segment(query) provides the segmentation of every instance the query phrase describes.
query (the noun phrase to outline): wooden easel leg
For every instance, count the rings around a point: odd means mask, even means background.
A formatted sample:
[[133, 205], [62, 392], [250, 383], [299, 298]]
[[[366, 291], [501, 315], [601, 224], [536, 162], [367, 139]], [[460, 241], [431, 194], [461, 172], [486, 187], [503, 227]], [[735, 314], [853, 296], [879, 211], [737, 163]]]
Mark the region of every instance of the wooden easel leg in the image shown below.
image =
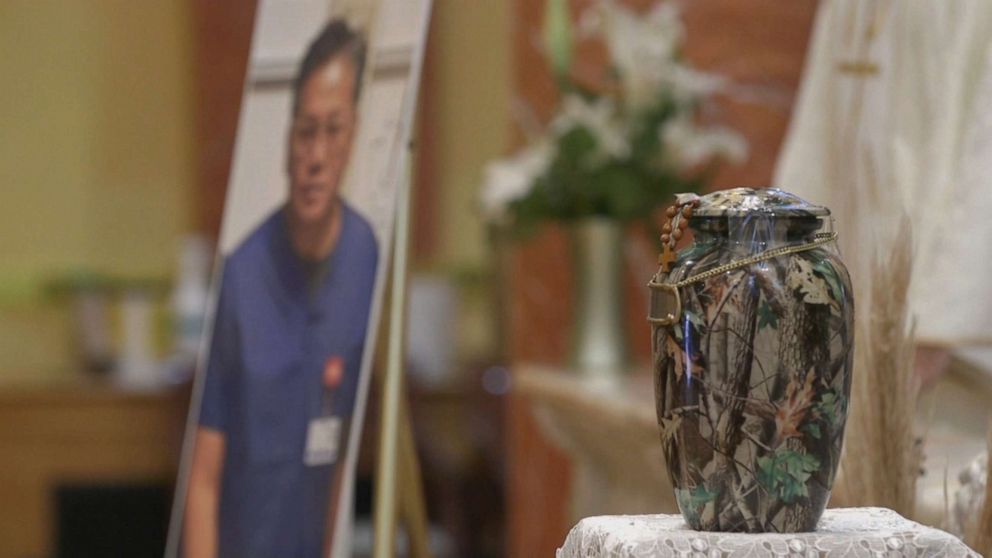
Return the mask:
[[402, 413], [403, 415], [402, 425], [400, 429], [400, 445], [399, 449], [401, 469], [400, 500], [400, 510], [406, 530], [410, 544], [410, 557], [415, 558], [430, 558], [428, 524], [425, 501], [422, 484], [421, 471], [411, 424], [409, 406], [404, 398]]
[[[426, 514], [420, 476], [420, 469], [413, 438], [409, 409], [404, 394], [405, 319], [410, 201], [410, 190], [408, 182], [398, 191], [395, 245], [391, 280], [389, 326], [386, 369], [380, 385], [381, 405], [380, 440], [375, 484], [374, 529], [374, 558], [395, 558], [396, 506], [400, 503], [411, 546], [411, 555], [416, 558], [429, 558]], [[397, 486], [400, 479], [399, 488], [399, 501], [397, 497]]]
[[[401, 399], [399, 437], [397, 451], [399, 469], [397, 471], [400, 476], [398, 480], [398, 512], [408, 536], [411, 558], [430, 558], [428, 521], [420, 467], [410, 416], [409, 405], [404, 395]], [[374, 378], [377, 384], [377, 391], [382, 392], [384, 379], [382, 374], [376, 374]], [[375, 544], [380, 545], [378, 532]]]

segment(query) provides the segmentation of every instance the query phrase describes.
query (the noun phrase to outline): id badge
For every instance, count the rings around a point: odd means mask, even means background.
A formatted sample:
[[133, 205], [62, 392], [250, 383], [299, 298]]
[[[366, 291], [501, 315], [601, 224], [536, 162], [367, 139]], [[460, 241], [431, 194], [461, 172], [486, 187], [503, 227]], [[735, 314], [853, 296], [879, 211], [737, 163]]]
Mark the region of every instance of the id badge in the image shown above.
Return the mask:
[[310, 421], [307, 433], [304, 461], [305, 466], [317, 466], [333, 464], [336, 460], [338, 452], [342, 419], [334, 416], [316, 418]]

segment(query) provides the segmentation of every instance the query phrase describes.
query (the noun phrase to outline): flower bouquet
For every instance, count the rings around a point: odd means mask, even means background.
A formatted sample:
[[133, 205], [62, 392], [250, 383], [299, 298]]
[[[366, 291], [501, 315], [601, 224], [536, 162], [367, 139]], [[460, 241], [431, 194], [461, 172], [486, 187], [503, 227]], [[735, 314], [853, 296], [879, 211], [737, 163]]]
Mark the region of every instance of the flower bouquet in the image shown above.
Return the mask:
[[[628, 364], [623, 315], [622, 246], [625, 223], [643, 221], [656, 230], [652, 217], [658, 208], [671, 202], [675, 193], [701, 190], [721, 159], [743, 160], [748, 148], [740, 135], [726, 128], [699, 126], [698, 121], [705, 100], [724, 86], [724, 79], [689, 68], [680, 54], [686, 33], [676, 5], [667, 1], [657, 3], [646, 13], [635, 12], [614, 1], [602, 1], [585, 10], [573, 27], [566, 0], [549, 0], [546, 6], [543, 47], [560, 91], [558, 107], [546, 126], [525, 129], [530, 139], [517, 153], [487, 165], [479, 202], [494, 231], [509, 229], [519, 234], [530, 232], [546, 220], [567, 224], [573, 251], [575, 292], [570, 364], [583, 377], [600, 385], [615, 385]], [[606, 65], [574, 59], [573, 32], [580, 41], [595, 40], [607, 47]]]
[[[669, 203], [674, 193], [700, 190], [720, 160], [742, 161], [747, 155], [747, 144], [739, 134], [724, 127], [702, 127], [696, 123], [704, 101], [725, 86], [723, 78], [692, 69], [680, 55], [686, 32], [675, 3], [662, 1], [641, 15], [614, 1], [602, 1], [583, 11], [577, 26], [572, 26], [566, 0], [549, 0], [546, 7], [543, 45], [560, 90], [560, 102], [549, 124], [541, 130], [530, 129], [528, 144], [510, 156], [487, 165], [480, 200], [484, 214], [491, 222], [512, 224], [516, 229], [527, 230], [544, 221], [572, 222], [589, 217], [605, 217], [622, 223], [649, 218], [658, 207]], [[609, 54], [606, 68], [583, 65], [583, 60], [574, 60], [573, 32], [581, 40], [602, 40]]]

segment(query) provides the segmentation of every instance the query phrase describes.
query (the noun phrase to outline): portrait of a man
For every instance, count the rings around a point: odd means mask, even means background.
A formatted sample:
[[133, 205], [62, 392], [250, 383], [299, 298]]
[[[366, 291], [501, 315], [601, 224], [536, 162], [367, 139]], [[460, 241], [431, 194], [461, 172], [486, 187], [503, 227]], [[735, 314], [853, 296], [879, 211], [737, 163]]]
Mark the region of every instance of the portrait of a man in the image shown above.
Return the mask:
[[340, 196], [355, 140], [366, 50], [365, 38], [339, 18], [327, 23], [306, 50], [293, 84], [285, 166], [288, 198], [243, 240], [224, 262], [190, 468], [182, 536], [183, 555], [187, 558], [216, 557], [314, 557], [326, 555], [330, 546], [344, 466], [344, 453], [356, 400], [377, 268], [378, 246], [370, 224]]

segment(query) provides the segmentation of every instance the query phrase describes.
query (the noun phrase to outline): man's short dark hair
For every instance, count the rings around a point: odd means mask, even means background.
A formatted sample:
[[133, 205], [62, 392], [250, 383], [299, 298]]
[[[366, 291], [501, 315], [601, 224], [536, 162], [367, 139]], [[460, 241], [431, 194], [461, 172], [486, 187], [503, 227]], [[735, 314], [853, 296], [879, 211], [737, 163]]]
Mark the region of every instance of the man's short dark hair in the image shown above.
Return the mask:
[[351, 59], [355, 70], [354, 100], [357, 104], [360, 95], [365, 62], [366, 46], [364, 37], [358, 32], [350, 27], [343, 19], [336, 18], [329, 21], [318, 35], [311, 42], [300, 65], [299, 70], [293, 85], [293, 115], [297, 111], [300, 92], [311, 75], [326, 64], [339, 56], [345, 56]]

